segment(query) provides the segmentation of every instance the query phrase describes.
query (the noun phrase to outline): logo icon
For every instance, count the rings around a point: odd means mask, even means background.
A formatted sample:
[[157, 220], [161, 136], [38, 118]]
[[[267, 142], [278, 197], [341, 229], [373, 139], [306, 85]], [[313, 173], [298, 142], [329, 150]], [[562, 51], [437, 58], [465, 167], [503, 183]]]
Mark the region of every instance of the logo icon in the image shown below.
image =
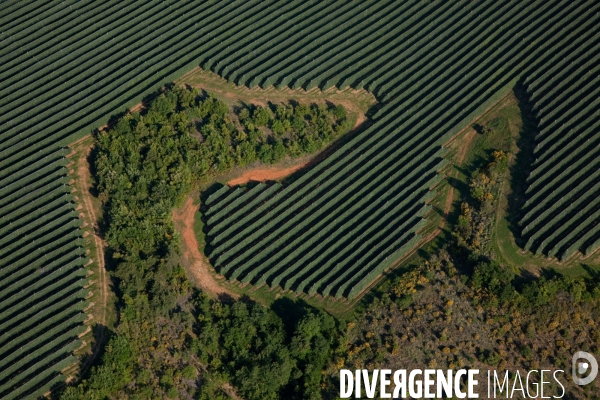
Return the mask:
[[[586, 352], [582, 351], [578, 351], [573, 355], [572, 362], [572, 375], [574, 383], [578, 385], [586, 385], [592, 382], [596, 377], [598, 373], [598, 364], [595, 358], [590, 354]], [[579, 377], [589, 371], [590, 371], [588, 376], [584, 378]]]

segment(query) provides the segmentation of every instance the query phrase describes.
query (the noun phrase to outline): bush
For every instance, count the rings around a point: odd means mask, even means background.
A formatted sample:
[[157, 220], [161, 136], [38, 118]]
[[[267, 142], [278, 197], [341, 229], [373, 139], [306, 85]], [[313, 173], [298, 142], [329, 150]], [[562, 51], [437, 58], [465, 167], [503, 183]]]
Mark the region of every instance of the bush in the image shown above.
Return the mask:
[[272, 117], [270, 112], [267, 108], [259, 106], [257, 106], [253, 112], [252, 115], [252, 120], [254, 124], [255, 125], [261, 127], [267, 127], [272, 119]]

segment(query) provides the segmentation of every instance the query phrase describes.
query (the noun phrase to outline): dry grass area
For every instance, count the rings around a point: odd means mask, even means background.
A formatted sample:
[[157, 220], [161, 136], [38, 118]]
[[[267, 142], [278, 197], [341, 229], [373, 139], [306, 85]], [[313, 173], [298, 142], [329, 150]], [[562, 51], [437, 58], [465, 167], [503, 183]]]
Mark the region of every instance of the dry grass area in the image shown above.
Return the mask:
[[287, 167], [276, 167], [278, 166], [263, 168], [259, 167], [246, 170], [242, 174], [242, 175], [227, 182], [227, 184], [231, 187], [238, 185], [245, 184], [252, 181], [257, 181], [262, 182], [276, 180], [284, 178], [305, 167], [309, 162], [299, 162], [298, 164]]

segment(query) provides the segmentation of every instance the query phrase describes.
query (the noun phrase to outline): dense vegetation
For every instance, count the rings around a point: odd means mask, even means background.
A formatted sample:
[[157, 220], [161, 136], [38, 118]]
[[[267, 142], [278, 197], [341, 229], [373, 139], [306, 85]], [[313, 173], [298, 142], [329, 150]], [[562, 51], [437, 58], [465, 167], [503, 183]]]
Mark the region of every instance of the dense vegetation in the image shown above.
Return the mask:
[[[119, 118], [110, 130], [98, 133], [93, 163], [98, 194], [105, 211], [104, 223], [108, 262], [117, 281], [120, 300], [120, 322], [115, 336], [109, 343], [101, 366], [93, 370], [90, 378], [77, 388], [69, 388], [63, 395], [64, 399], [118, 397], [149, 398], [198, 396], [207, 399], [223, 398], [230, 382], [244, 398], [276, 399], [283, 393], [289, 393], [289, 398], [305, 393], [310, 397], [319, 392], [322, 371], [337, 340], [335, 320], [322, 312], [298, 305], [298, 314], [284, 323], [275, 313], [248, 300], [227, 304], [212, 300], [192, 287], [182, 267], [177, 264], [179, 241], [174, 232], [171, 211], [193, 187], [216, 173], [234, 167], [239, 148], [247, 145], [253, 155], [271, 140], [284, 142], [283, 154], [297, 154], [294, 145], [315, 140], [322, 146], [333, 137], [334, 130], [343, 125], [345, 109], [333, 106], [274, 106], [275, 114], [266, 108], [240, 108], [236, 114], [224, 103], [211, 96], [201, 96], [197, 90], [174, 86], [157, 96], [143, 113], [132, 113]], [[290, 115], [305, 129], [290, 132], [282, 141], [284, 132], [260, 130], [261, 126], [285, 125]], [[242, 157], [242, 164], [253, 161]]]
[[[345, 108], [341, 105], [336, 106], [295, 104], [278, 104], [273, 106], [274, 114], [269, 107], [242, 108], [237, 115], [244, 129], [239, 132], [241, 136], [237, 138], [238, 143], [235, 150], [237, 164], [242, 166], [251, 163], [257, 158], [264, 163], [275, 163], [279, 161], [286, 155], [296, 157], [306, 154], [312, 154], [321, 149], [332, 140], [348, 130], [349, 126]], [[267, 140], [264, 139], [264, 131], [273, 133]]]
[[[597, 333], [597, 321], [600, 316], [600, 289], [597, 284], [560, 276], [544, 276], [524, 285], [513, 279], [514, 274], [504, 266], [488, 260], [475, 258], [469, 261], [457, 258], [451, 249], [440, 251], [395, 282], [381, 298], [371, 304], [365, 312], [348, 325], [348, 330], [343, 341], [345, 350], [338, 353], [337, 365], [329, 367], [331, 379], [339, 379], [339, 368], [358, 369], [362, 368], [421, 369], [426, 367], [444, 369], [479, 368], [484, 378], [486, 369], [501, 371], [510, 370], [512, 378], [518, 369], [522, 377], [531, 369], [562, 369], [566, 373], [559, 376], [566, 389], [566, 399], [597, 399], [598, 386], [578, 387], [570, 379], [571, 357], [575, 351], [584, 350], [600, 356], [600, 338]], [[562, 390], [555, 382], [553, 388], [545, 392], [560, 396]], [[480, 381], [481, 397], [487, 393], [486, 382]]]

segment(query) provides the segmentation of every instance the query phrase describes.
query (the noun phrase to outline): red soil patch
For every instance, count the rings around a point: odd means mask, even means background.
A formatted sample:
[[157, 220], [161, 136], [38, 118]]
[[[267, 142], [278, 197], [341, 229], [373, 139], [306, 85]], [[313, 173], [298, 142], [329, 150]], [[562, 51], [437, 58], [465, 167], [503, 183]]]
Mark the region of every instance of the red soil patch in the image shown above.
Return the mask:
[[279, 179], [287, 176], [297, 171], [306, 166], [309, 162], [305, 162], [294, 166], [283, 168], [260, 168], [254, 169], [244, 172], [242, 176], [229, 181], [227, 184], [231, 187], [238, 185], [247, 183], [251, 181], [258, 181], [262, 182], [266, 181]]
[[209, 294], [213, 295], [226, 294], [234, 298], [238, 298], [238, 295], [227, 290], [220, 286], [211, 272], [209, 263], [200, 252], [196, 236], [193, 228], [197, 207], [194, 203], [193, 198], [189, 197], [184, 204], [182, 208], [173, 210], [172, 216], [176, 227], [180, 233], [183, 239], [182, 248], [184, 253], [183, 257], [191, 267], [187, 269], [192, 273], [195, 280], [202, 289]]

